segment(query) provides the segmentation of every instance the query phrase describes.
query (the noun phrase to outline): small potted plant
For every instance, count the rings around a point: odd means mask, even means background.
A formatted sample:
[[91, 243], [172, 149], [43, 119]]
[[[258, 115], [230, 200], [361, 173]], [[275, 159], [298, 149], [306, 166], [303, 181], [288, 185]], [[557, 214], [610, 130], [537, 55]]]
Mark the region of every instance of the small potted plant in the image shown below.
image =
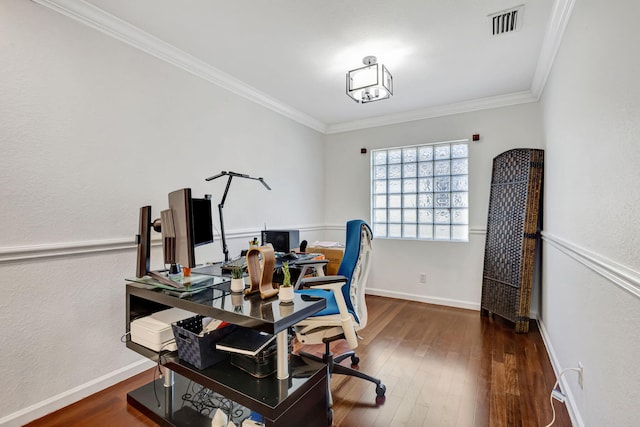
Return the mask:
[[231, 271], [231, 281], [230, 288], [231, 292], [244, 292], [244, 277], [243, 279], [244, 272], [243, 268], [239, 266], [235, 266]]
[[283, 280], [280, 286], [279, 291], [279, 300], [284, 303], [289, 303], [293, 301], [294, 295], [294, 291], [293, 287], [291, 283], [291, 277], [288, 262], [284, 262], [282, 266]]

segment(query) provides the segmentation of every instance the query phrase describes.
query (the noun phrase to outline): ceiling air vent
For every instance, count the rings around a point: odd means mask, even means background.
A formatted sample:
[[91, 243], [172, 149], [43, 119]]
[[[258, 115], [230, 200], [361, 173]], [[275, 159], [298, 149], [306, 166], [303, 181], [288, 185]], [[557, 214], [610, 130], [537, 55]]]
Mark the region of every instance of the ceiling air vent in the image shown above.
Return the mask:
[[492, 35], [498, 35], [508, 33], [518, 30], [521, 25], [524, 4], [488, 15], [492, 22]]

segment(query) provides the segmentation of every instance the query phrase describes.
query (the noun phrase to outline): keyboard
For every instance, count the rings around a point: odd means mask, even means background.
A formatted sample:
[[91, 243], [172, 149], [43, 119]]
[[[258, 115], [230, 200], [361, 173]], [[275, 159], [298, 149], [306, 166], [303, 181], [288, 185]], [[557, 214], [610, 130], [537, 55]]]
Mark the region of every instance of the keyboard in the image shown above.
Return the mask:
[[236, 267], [240, 267], [244, 269], [246, 269], [246, 258], [242, 257], [234, 260], [231, 260], [222, 264], [221, 266], [221, 270], [224, 271], [230, 271], [234, 269]]

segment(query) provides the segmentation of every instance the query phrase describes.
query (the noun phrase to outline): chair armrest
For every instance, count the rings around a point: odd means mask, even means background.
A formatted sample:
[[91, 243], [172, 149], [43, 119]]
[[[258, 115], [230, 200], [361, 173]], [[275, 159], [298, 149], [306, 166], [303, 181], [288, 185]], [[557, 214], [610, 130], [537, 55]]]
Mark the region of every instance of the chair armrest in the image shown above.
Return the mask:
[[328, 263], [330, 261], [323, 259], [322, 260], [316, 259], [312, 259], [310, 260], [299, 260], [294, 263], [294, 266], [300, 270], [298, 278], [294, 286], [294, 289], [300, 289], [302, 280], [306, 279], [307, 272], [312, 271], [316, 277], [325, 277], [324, 268]]
[[338, 309], [342, 326], [342, 330], [350, 348], [355, 349], [358, 345], [353, 316], [349, 312], [342, 289], [348, 281], [347, 276], [337, 275], [327, 276], [307, 278], [301, 281], [301, 286], [309, 288], [320, 289], [332, 292], [336, 302]]
[[345, 283], [349, 280], [347, 277], [339, 275], [335, 275], [333, 276], [327, 276], [317, 277], [305, 278], [301, 280], [300, 285], [304, 287], [313, 287], [337, 283]]

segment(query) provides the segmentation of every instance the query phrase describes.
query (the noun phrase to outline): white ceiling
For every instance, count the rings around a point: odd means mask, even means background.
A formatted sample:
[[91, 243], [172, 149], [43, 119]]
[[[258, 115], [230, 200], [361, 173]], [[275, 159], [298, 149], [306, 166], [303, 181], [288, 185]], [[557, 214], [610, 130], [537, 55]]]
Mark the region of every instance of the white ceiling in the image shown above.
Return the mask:
[[[84, 3], [83, 12], [93, 26], [103, 31], [110, 25], [115, 36], [178, 65], [324, 132], [329, 132], [413, 119], [443, 111], [491, 102], [500, 105], [537, 99], [536, 86], [543, 85], [552, 57], [554, 23], [562, 11], [554, 0], [528, 0], [519, 19], [520, 30], [492, 37], [492, 22], [488, 15], [523, 4], [521, 0], [243, 0], [224, 1], [206, 0], [87, 0], [95, 9]], [[345, 95], [345, 72], [362, 66], [362, 57], [373, 54], [388, 67], [394, 78], [394, 95], [391, 99], [367, 104], [357, 104]], [[78, 7], [78, 0], [35, 0], [41, 3], [63, 4], [67, 8]]]

